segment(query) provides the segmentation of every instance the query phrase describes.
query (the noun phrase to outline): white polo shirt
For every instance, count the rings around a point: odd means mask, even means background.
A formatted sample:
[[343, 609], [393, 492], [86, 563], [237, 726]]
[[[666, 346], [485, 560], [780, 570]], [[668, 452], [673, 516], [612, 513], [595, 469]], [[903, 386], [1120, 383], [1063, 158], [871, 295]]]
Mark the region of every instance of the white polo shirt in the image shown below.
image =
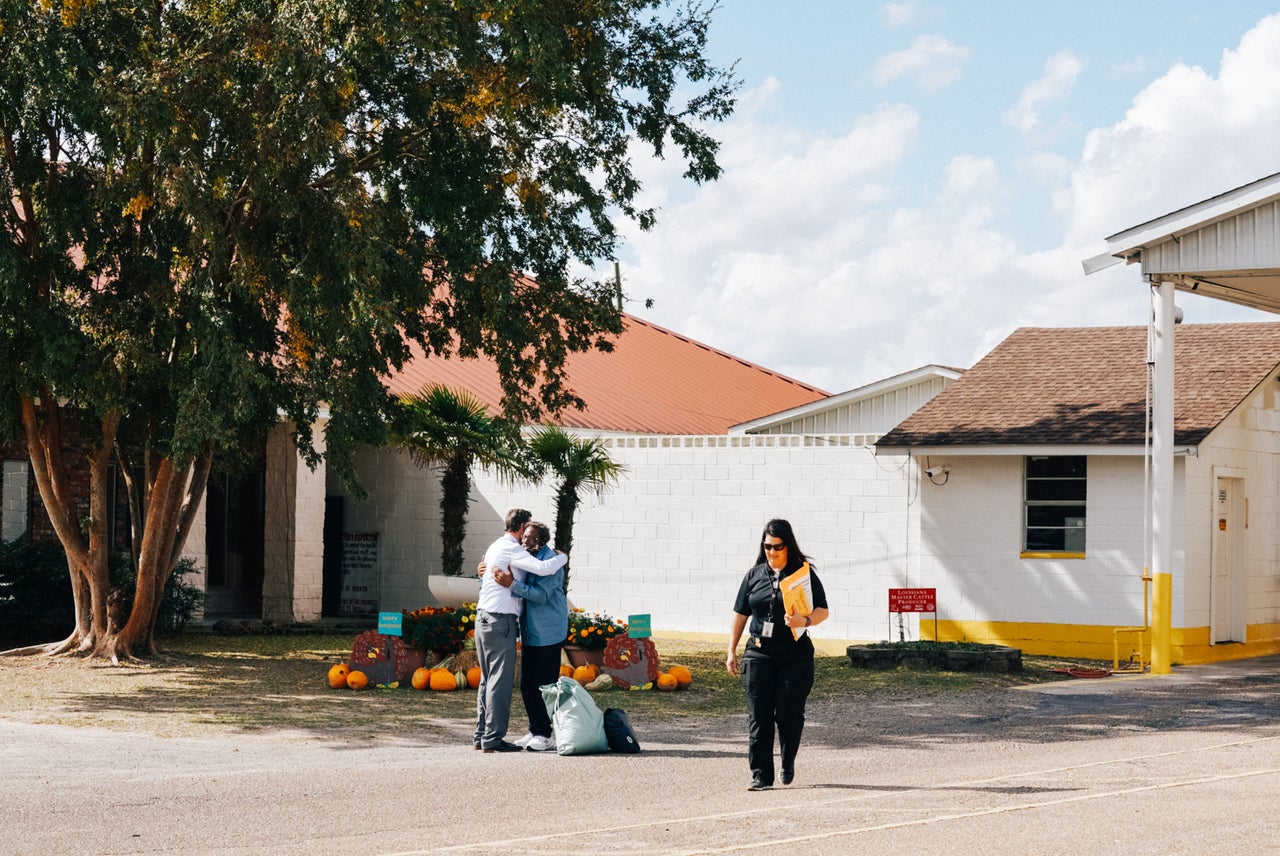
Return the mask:
[[484, 559], [486, 571], [482, 581], [477, 606], [478, 611], [521, 615], [523, 600], [512, 595], [509, 588], [500, 585], [492, 578], [495, 569], [509, 568], [519, 581], [527, 574], [542, 576], [553, 574], [567, 563], [568, 556], [559, 552], [550, 559], [543, 560], [535, 559], [510, 532], [495, 540], [486, 551]]

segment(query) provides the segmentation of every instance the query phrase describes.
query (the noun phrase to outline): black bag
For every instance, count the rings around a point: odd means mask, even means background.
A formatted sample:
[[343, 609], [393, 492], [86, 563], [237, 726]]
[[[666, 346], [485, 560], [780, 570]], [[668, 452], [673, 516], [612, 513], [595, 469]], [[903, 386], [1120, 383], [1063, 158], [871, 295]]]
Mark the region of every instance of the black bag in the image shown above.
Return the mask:
[[609, 749], [616, 752], [632, 754], [640, 752], [640, 747], [624, 710], [613, 708], [604, 710], [604, 727]]

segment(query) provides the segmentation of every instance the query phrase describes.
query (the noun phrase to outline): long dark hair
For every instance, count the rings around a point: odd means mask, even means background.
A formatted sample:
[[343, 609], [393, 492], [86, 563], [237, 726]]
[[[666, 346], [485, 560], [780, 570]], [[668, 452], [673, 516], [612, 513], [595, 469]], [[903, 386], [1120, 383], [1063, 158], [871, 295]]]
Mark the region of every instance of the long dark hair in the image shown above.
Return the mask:
[[766, 556], [763, 547], [763, 537], [771, 536], [781, 539], [787, 548], [787, 569], [797, 568], [808, 559], [799, 546], [794, 535], [791, 524], [787, 520], [776, 518], [767, 522], [758, 543], [758, 554], [756, 560], [757, 565], [766, 562]]

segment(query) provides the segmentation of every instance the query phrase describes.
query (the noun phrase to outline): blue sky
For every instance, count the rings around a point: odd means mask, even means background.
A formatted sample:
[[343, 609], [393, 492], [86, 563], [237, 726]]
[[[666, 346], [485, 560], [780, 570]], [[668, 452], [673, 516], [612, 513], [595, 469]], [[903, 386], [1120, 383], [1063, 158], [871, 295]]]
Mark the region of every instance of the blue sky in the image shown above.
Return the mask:
[[[1117, 267], [1085, 279], [1079, 261], [1104, 251], [1106, 236], [1280, 170], [1280, 6], [1239, 0], [1227, 3], [1155, 2], [871, 2], [726, 0], [713, 18], [710, 52], [721, 65], [735, 62], [743, 83], [735, 116], [712, 130], [722, 142], [723, 178], [703, 188], [680, 181], [678, 161], [638, 163], [649, 203], [659, 207], [659, 224], [646, 235], [627, 228], [621, 265], [632, 314], [836, 393], [930, 363], [967, 368], [1018, 326], [1083, 326], [1145, 324], [1149, 298], [1135, 268]], [[1190, 323], [1275, 318], [1196, 297], [1179, 297]]]

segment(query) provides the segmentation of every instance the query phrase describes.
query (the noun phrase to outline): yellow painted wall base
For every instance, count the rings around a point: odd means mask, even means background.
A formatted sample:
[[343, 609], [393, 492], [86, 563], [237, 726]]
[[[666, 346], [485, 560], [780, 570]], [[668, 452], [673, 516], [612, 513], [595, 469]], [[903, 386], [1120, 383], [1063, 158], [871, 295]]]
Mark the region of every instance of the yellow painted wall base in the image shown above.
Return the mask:
[[[967, 641], [1016, 647], [1026, 654], [1104, 660], [1111, 661], [1113, 654], [1113, 627], [1109, 625], [1080, 625], [1006, 622], [950, 621], [938, 620], [938, 641]], [[1174, 664], [1189, 665], [1280, 654], [1280, 624], [1250, 625], [1247, 640], [1242, 643], [1211, 645], [1209, 627], [1171, 628], [1171, 657]], [[932, 638], [932, 623], [921, 622], [921, 633], [924, 638]], [[1123, 646], [1132, 644], [1131, 637], [1122, 637], [1121, 658], [1126, 659], [1130, 652]]]
[[[1111, 661], [1113, 654], [1113, 626], [999, 622], [976, 622], [946, 621], [939, 619], [938, 624], [938, 641], [967, 641], [1016, 647], [1025, 654]], [[1210, 628], [1172, 628], [1172, 660], [1174, 665], [1192, 665], [1280, 654], [1280, 624], [1250, 625], [1246, 641], [1242, 643], [1210, 645]], [[728, 629], [723, 633], [655, 632], [654, 639], [661, 655], [664, 641], [677, 648], [681, 644], [703, 647], [721, 647], [727, 645]], [[829, 656], [845, 656], [848, 645], [865, 643], [871, 640], [825, 639], [815, 635], [814, 642], [817, 653]], [[1133, 636], [1121, 636], [1120, 656], [1123, 661], [1130, 656]], [[921, 622], [922, 638], [933, 639], [933, 621]]]

